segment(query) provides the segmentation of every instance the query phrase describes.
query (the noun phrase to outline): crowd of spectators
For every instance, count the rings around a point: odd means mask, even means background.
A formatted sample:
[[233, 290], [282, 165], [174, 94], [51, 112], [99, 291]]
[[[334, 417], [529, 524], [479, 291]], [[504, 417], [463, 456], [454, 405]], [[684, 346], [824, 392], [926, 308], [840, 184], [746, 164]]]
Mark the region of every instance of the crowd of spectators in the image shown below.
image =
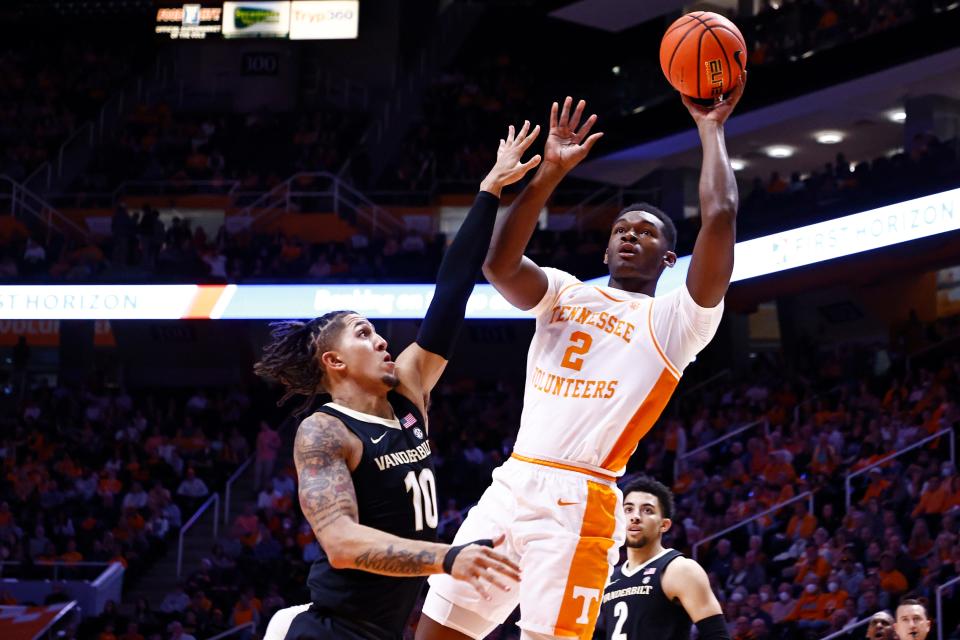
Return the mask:
[[96, 110], [130, 75], [133, 62], [130, 57], [118, 54], [115, 47], [90, 40], [80, 42], [75, 39], [35, 39], [25, 43], [13, 37], [0, 52], [0, 167], [0, 172], [21, 181], [45, 161], [53, 157], [60, 146], [76, 129], [95, 114]]
[[[179, 528], [213, 492], [218, 490], [237, 465], [250, 456], [256, 425], [249, 422], [259, 399], [242, 388], [183, 392], [155, 389], [130, 393], [98, 384], [80, 387], [49, 387], [39, 381], [24, 391], [21, 401], [4, 414], [0, 450], [4, 473], [0, 479], [0, 560], [11, 563], [1, 567], [3, 576], [25, 579], [48, 579], [55, 574], [50, 564], [59, 562], [58, 579], [89, 579], [92, 574], [77, 562], [120, 563], [124, 568], [124, 589], [135, 587], [139, 578], [167, 551]], [[57, 584], [47, 603], [63, 599], [63, 585]], [[6, 604], [17, 603], [8, 592], [0, 595]], [[115, 626], [116, 638], [125, 629]], [[15, 402], [16, 393], [4, 402]]]
[[748, 63], [752, 66], [795, 61], [806, 54], [822, 50], [898, 26], [948, 4], [947, 2], [914, 2], [906, 0], [860, 0], [856, 3], [837, 0], [766, 0], [757, 14], [751, 20], [741, 20], [738, 25], [751, 49]]
[[164, 220], [157, 209], [145, 204], [139, 212], [118, 205], [111, 219], [111, 235], [71, 245], [55, 234], [42, 243], [25, 234], [13, 235], [0, 251], [0, 279], [21, 282], [25, 280], [117, 281], [260, 282], [301, 280], [313, 282], [343, 281], [424, 282], [433, 278], [446, 244], [442, 234], [429, 237], [412, 230], [402, 236], [370, 237], [359, 233], [348, 242], [309, 243], [294, 235], [258, 232], [248, 228], [229, 233], [223, 225], [216, 234], [208, 234], [203, 226], [177, 216]]
[[167, 103], [154, 104], [140, 104], [129, 114], [122, 129], [113, 140], [100, 146], [92, 163], [71, 190], [81, 192], [98, 193], [111, 192], [125, 181], [167, 181], [166, 190], [175, 193], [187, 181], [205, 181], [205, 190], [213, 193], [267, 191], [297, 172], [338, 171], [362, 132], [367, 117], [361, 112], [330, 107], [295, 113], [256, 112], [247, 114], [203, 113], [173, 110]]
[[[941, 191], [956, 187], [960, 164], [958, 140], [941, 141], [931, 133], [917, 133], [906, 148], [878, 158], [853, 161], [842, 152], [836, 154], [835, 160], [804, 174], [796, 171], [787, 177], [774, 170], [767, 181], [757, 177], [742, 199], [738, 225], [748, 237], [782, 229], [785, 222], [793, 227]], [[775, 218], [768, 214], [772, 211], [778, 212]]]
[[[15, 232], [0, 247], [0, 280], [147, 281], [267, 282], [271, 281], [350, 282], [428, 282], [433, 278], [446, 245], [444, 234], [425, 235], [412, 228], [400, 235], [370, 237], [359, 232], [347, 242], [310, 243], [294, 235], [258, 232], [250, 228], [228, 232], [223, 225], [215, 235], [187, 218], [167, 218], [149, 204], [134, 212], [121, 205], [114, 210], [110, 235], [71, 245], [55, 234], [41, 239]], [[742, 197], [737, 236], [745, 239], [953, 188], [959, 165], [955, 141], [942, 142], [930, 134], [918, 134], [907, 150], [869, 161], [851, 162], [841, 151], [832, 162], [807, 174], [795, 173], [788, 178], [774, 171], [766, 182], [758, 177]], [[526, 254], [542, 265], [559, 267], [586, 278], [604, 274], [600, 257], [606, 244], [606, 231], [593, 229], [560, 231], [545, 229], [534, 232]], [[677, 220], [679, 254], [690, 252], [699, 227], [697, 219]]]
[[[960, 360], [951, 355], [905, 374], [889, 367], [889, 353], [869, 347], [823, 355], [816, 380], [822, 391], [813, 395], [781, 380], [774, 367], [746, 383], [719, 392], [716, 406], [693, 411], [692, 420], [667, 420], [662, 437], [645, 442], [633, 460], [641, 472], [672, 480], [678, 508], [667, 544], [698, 555], [724, 608], [734, 638], [747, 639], [820, 637], [885, 608], [892, 608], [905, 593], [932, 598], [935, 587], [960, 572], [957, 520], [960, 516], [960, 477], [951, 461], [951, 440], [945, 435], [877, 467], [870, 466], [943, 429], [957, 429], [960, 413], [955, 401], [960, 383]], [[755, 427], [693, 456], [683, 455], [737, 427], [755, 421]], [[870, 468], [852, 481], [851, 509], [847, 511], [844, 484], [836, 479]], [[758, 518], [769, 508], [811, 491], [814, 509], [810, 512], [806, 497]]]

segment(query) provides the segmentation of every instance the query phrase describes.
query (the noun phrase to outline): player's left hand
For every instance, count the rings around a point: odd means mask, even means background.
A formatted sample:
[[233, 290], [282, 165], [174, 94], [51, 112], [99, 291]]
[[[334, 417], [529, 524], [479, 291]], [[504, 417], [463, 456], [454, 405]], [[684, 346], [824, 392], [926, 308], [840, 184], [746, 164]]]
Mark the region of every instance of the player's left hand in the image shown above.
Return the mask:
[[511, 585], [520, 581], [520, 567], [508, 557], [494, 549], [502, 546], [506, 536], [502, 534], [493, 541], [494, 548], [489, 547], [478, 544], [469, 544], [458, 554], [452, 568], [451, 574], [454, 578], [469, 582], [486, 601], [491, 599], [490, 589], [491, 585], [505, 592], [512, 589]]
[[586, 108], [586, 102], [581, 99], [573, 109], [573, 98], [568, 96], [564, 101], [561, 110], [556, 102], [552, 104], [550, 118], [550, 127], [544, 150], [544, 167], [541, 171], [556, 170], [565, 175], [579, 164], [587, 156], [594, 145], [604, 134], [600, 132], [589, 134], [597, 119], [596, 114], [592, 114], [581, 124], [581, 120]]
[[681, 95], [682, 101], [698, 126], [708, 123], [723, 125], [730, 116], [743, 95], [747, 79], [747, 71], [743, 70], [737, 84], [726, 98], [718, 99], [712, 106], [702, 106], [692, 101], [689, 97]]
[[539, 124], [530, 131], [530, 122], [525, 120], [523, 125], [517, 133], [513, 125], [509, 125], [507, 137], [501, 140], [498, 148], [496, 163], [481, 184], [481, 189], [489, 192], [499, 197], [503, 187], [510, 185], [520, 180], [532, 169], [539, 165], [541, 158], [540, 154], [535, 155], [526, 162], [521, 162], [522, 156], [539, 135], [540, 129]]

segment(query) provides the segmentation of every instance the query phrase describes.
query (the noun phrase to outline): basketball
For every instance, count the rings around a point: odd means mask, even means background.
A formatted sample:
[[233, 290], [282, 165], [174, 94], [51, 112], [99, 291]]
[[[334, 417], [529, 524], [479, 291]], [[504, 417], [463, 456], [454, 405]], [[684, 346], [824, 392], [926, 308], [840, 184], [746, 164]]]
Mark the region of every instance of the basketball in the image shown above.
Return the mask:
[[737, 26], [721, 15], [710, 12], [692, 12], [677, 19], [666, 32], [661, 42], [660, 59], [662, 70], [668, 81], [677, 91], [689, 97], [701, 99], [715, 99], [729, 92], [738, 81], [746, 63], [746, 43]]

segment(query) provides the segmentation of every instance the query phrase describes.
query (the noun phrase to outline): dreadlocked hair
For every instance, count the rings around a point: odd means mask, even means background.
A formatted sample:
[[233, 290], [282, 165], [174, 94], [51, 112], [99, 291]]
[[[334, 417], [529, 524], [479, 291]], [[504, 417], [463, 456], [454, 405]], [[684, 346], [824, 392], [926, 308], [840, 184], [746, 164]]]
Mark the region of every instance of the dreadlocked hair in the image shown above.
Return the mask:
[[308, 322], [296, 321], [271, 322], [271, 341], [264, 347], [261, 359], [253, 365], [255, 375], [276, 380], [283, 384], [286, 390], [276, 405], [281, 406], [295, 395], [306, 396], [306, 400], [294, 411], [299, 415], [305, 413], [313, 403], [317, 395], [323, 391], [323, 367], [318, 356], [330, 349], [343, 326], [343, 317], [355, 312], [346, 310], [332, 311]]

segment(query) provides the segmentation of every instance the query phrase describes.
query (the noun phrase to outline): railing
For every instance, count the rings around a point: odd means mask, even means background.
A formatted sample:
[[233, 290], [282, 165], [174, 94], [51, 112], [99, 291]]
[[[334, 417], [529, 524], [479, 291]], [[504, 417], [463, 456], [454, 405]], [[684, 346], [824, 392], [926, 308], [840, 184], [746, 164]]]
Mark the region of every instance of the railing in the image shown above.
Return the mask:
[[162, 196], [218, 195], [230, 197], [235, 202], [242, 197], [250, 199], [260, 196], [263, 192], [252, 193], [239, 191], [240, 182], [233, 180], [189, 180], [170, 179], [166, 180], [133, 180], [121, 182], [113, 191], [97, 192], [68, 192], [47, 195], [49, 201], [60, 207], [81, 207], [114, 208], [124, 197], [141, 196]]
[[[333, 210], [340, 215], [354, 216], [358, 222], [362, 221], [368, 223], [371, 234], [382, 232], [392, 233], [404, 229], [403, 223], [386, 210], [372, 202], [363, 194], [334, 175], [327, 172], [301, 172], [292, 176], [238, 211], [236, 215], [249, 217], [253, 220], [262, 222], [276, 215], [300, 209], [298, 202], [303, 199], [329, 199]], [[317, 179], [328, 182], [327, 189], [299, 189], [296, 184], [305, 178]]]
[[88, 231], [61, 213], [46, 200], [8, 176], [0, 174], [0, 183], [4, 188], [9, 187], [10, 214], [16, 219], [22, 222], [35, 233], [39, 231], [32, 222], [41, 224], [49, 241], [51, 233], [55, 232], [65, 236], [74, 236], [84, 239], [88, 239], [90, 235]]
[[219, 527], [219, 519], [218, 517], [220, 502], [219, 494], [212, 494], [194, 514], [181, 528], [179, 534], [177, 564], [177, 569], [176, 574], [178, 578], [181, 576], [182, 569], [184, 538], [187, 533], [211, 505], [214, 505], [213, 522], [213, 528], [214, 538], [218, 537]]
[[842, 629], [821, 638], [820, 640], [834, 640], [848, 635], [855, 629], [868, 624], [872, 618], [871, 616], [849, 624]]
[[[106, 572], [114, 563], [99, 561], [82, 561], [74, 562], [58, 560], [54, 561], [45, 561], [41, 560], [28, 563], [17, 561], [6, 561], [0, 562], [0, 568], [13, 567], [30, 569], [34, 571], [39, 567], [50, 569], [49, 579], [56, 581], [62, 578], [62, 573], [75, 572], [80, 574], [89, 573], [89, 580], [96, 580]], [[1, 575], [10, 578], [11, 574], [4, 570]], [[82, 580], [86, 579], [82, 575], [78, 575], [74, 578]], [[83, 570], [93, 568], [98, 570], [88, 572]]]
[[886, 464], [891, 460], [920, 447], [930, 442], [945, 436], [949, 437], [950, 443], [949, 451], [951, 463], [955, 464], [955, 441], [956, 435], [953, 429], [948, 428], [926, 437], [916, 442], [905, 448], [890, 454], [863, 468], [848, 474], [845, 479], [845, 498], [846, 512], [850, 511], [852, 500], [852, 481], [854, 478], [864, 474], [876, 467]]
[[935, 596], [937, 627], [937, 640], [944, 640], [944, 632], [943, 625], [944, 613], [942, 607], [942, 597], [945, 590], [960, 581], [960, 576], [956, 576], [945, 583], [937, 587]]
[[575, 216], [578, 231], [582, 231], [584, 226], [599, 214], [606, 212], [613, 208], [621, 209], [629, 203], [641, 200], [656, 201], [660, 192], [658, 188], [648, 189], [628, 189], [621, 187], [603, 186], [586, 197], [579, 203], [563, 212]]
[[[31, 189], [43, 193], [64, 186], [59, 183], [70, 180], [69, 172], [77, 167], [77, 162], [82, 162], [85, 156], [91, 154], [96, 144], [103, 141], [106, 132], [111, 131], [121, 123], [123, 114], [131, 102], [138, 101], [144, 94], [144, 78], [138, 78], [129, 85], [116, 93], [103, 104], [95, 117], [76, 129], [61, 145], [56, 155], [56, 160], [44, 163], [24, 180], [24, 184]], [[154, 75], [160, 76], [159, 66]]]
[[714, 447], [719, 444], [744, 432], [752, 429], [758, 426], [763, 426], [765, 435], [769, 435], [769, 423], [766, 419], [761, 419], [738, 428], [706, 444], [700, 446], [677, 457], [674, 464], [674, 477], [677, 477], [680, 467], [684, 460], [709, 449]]
[[222, 640], [237, 635], [246, 630], [255, 628], [255, 625], [252, 621], [238, 626], [206, 639], [207, 640]]
[[694, 560], [698, 560], [698, 555], [699, 547], [706, 543], [723, 536], [754, 521], [781, 510], [788, 505], [804, 500], [808, 500], [808, 509], [810, 513], [814, 513], [814, 493], [807, 491], [792, 498], [772, 506], [764, 511], [736, 524], [704, 538], [693, 544], [692, 551], [692, 556]]
[[244, 472], [255, 460], [255, 456], [251, 456], [237, 468], [227, 481], [225, 487], [225, 499], [223, 513], [223, 522], [225, 526], [229, 524], [229, 519], [231, 511], [232, 489], [234, 484]]

